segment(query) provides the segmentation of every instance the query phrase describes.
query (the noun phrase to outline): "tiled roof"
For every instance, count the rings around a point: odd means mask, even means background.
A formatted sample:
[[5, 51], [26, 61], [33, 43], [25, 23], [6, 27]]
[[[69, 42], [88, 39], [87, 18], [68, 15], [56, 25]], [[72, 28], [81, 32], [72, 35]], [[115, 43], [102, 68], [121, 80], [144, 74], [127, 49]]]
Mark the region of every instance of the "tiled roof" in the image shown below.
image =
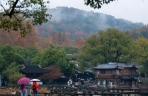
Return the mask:
[[75, 72], [79, 74], [82, 73], [80, 71], [76, 69]]
[[132, 63], [119, 63], [115, 62], [111, 62], [107, 64], [101, 64], [96, 67], [92, 67], [95, 69], [116, 69], [117, 67], [117, 69], [130, 68], [132, 67], [139, 68], [137, 67]]
[[84, 72], [86, 72], [93, 73], [93, 69], [91, 68], [86, 69]]
[[117, 65], [115, 64], [101, 64], [96, 67], [92, 67], [95, 69], [113, 69], [117, 68]]
[[141, 66], [136, 66], [137, 69], [143, 67]]
[[50, 71], [51, 70], [49, 70], [42, 68], [38, 65], [23, 65], [23, 68], [20, 69], [20, 72], [25, 73], [46, 73]]

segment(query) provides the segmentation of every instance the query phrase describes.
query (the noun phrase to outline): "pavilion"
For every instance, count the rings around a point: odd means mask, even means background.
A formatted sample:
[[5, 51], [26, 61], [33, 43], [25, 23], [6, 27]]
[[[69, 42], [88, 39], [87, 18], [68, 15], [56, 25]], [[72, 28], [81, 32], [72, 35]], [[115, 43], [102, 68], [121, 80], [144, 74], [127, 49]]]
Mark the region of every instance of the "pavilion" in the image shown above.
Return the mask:
[[20, 71], [23, 75], [24, 73], [26, 77], [31, 78], [35, 78], [39, 77], [44, 74], [50, 72], [50, 70], [42, 68], [38, 65], [21, 65], [23, 66], [20, 70]]

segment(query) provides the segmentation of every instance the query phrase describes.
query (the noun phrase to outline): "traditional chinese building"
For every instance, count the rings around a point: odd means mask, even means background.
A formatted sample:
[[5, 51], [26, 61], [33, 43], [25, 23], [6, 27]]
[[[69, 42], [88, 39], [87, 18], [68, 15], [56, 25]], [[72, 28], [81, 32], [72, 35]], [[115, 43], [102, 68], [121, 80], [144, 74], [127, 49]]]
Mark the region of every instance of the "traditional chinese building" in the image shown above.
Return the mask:
[[124, 63], [120, 63], [112, 62], [114, 63], [102, 64], [98, 65], [97, 67], [93, 67], [93, 68], [95, 71], [95, 76], [98, 83], [99, 84], [101, 85], [99, 86], [110, 87], [117, 87], [115, 88], [122, 87], [128, 88], [135, 87], [137, 85], [137, 81], [139, 76], [137, 72], [135, 71], [139, 68], [140, 68], [139, 66], [135, 66], [135, 64], [131, 63], [126, 64]]
[[93, 73], [93, 68], [86, 68], [88, 69], [84, 70], [84, 72], [80, 72], [79, 70], [75, 70], [75, 72], [72, 77], [72, 78], [74, 82], [78, 82], [78, 79], [84, 79], [86, 81], [91, 81], [95, 80], [94, 71]]
[[42, 68], [38, 65], [21, 65], [23, 66], [20, 70], [20, 71], [23, 75], [24, 73], [26, 77], [31, 78], [36, 78], [46, 73], [50, 72], [51, 71], [43, 68]]

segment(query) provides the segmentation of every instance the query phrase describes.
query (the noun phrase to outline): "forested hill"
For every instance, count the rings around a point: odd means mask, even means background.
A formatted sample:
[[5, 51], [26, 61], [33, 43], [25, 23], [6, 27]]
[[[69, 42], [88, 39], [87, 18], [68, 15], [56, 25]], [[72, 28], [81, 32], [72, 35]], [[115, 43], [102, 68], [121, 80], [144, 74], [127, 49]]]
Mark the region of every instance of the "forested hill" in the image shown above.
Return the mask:
[[81, 35], [85, 37], [90, 35], [90, 34], [98, 32], [98, 30], [103, 30], [109, 28], [116, 28], [122, 31], [122, 30], [126, 31], [130, 30], [134, 28], [140, 28], [145, 24], [141, 23], [133, 23], [133, 22], [122, 19], [117, 19], [110, 15], [102, 14], [103, 13], [98, 13], [91, 11], [87, 11], [81, 10], [74, 8], [62, 7], [59, 7], [51, 9], [47, 12], [52, 15], [51, 21], [50, 19], [47, 23], [42, 24], [41, 26], [37, 26], [39, 31], [39, 36], [43, 37], [52, 32], [65, 32], [69, 33], [70, 38], [74, 38], [78, 36], [75, 35]]

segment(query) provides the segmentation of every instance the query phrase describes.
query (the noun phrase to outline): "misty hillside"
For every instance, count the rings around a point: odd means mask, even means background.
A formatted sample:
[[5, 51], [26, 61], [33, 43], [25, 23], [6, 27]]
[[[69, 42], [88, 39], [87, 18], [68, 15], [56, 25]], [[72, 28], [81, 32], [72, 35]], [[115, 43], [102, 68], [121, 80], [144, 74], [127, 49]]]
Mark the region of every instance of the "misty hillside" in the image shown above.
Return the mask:
[[130, 21], [129, 21], [122, 19], [117, 19], [110, 15], [102, 14], [103, 13], [98, 13], [91, 11], [87, 11], [81, 10], [74, 8], [63, 7], [59, 7], [48, 10], [50, 11], [47, 12], [52, 15], [51, 21], [50, 19], [47, 23], [42, 24], [41, 26], [37, 26], [39, 31], [39, 36], [44, 37], [45, 35], [46, 37], [48, 33], [55, 32], [65, 32], [69, 33], [71, 39], [72, 38], [76, 38], [78, 33], [80, 35], [83, 37], [89, 36], [90, 34], [98, 32], [98, 30], [103, 30], [109, 28], [116, 28], [122, 31], [126, 31], [130, 30], [134, 28], [140, 28], [145, 25], [141, 23], [133, 23]]

